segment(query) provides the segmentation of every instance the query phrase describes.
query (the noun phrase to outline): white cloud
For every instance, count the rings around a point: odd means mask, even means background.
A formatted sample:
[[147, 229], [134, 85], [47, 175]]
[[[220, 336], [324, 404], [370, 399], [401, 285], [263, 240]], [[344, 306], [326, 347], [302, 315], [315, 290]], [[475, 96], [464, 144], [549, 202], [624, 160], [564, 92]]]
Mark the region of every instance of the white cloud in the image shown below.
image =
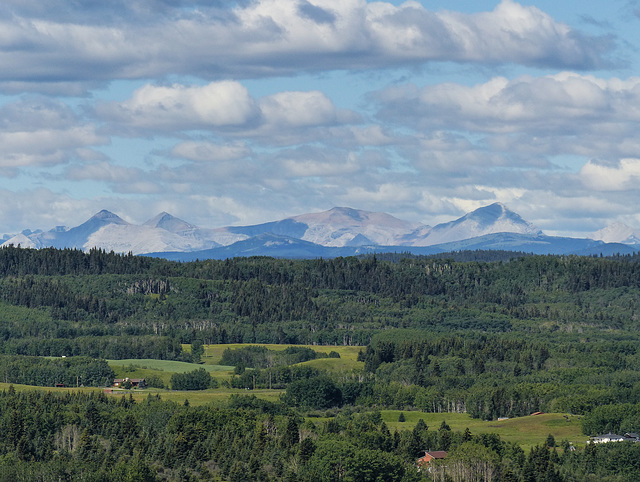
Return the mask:
[[247, 146], [242, 143], [235, 143], [222, 145], [204, 141], [185, 141], [175, 146], [171, 151], [172, 156], [199, 162], [210, 161], [227, 161], [234, 160], [246, 157], [250, 155], [251, 151]]
[[130, 168], [116, 165], [109, 162], [104, 161], [102, 162], [86, 163], [72, 166], [67, 169], [66, 176], [68, 179], [76, 181], [93, 180], [102, 181], [112, 183], [127, 183], [136, 178], [140, 178], [145, 174], [140, 169]]
[[[568, 72], [538, 77], [524, 76], [509, 80], [503, 77], [495, 77], [483, 83], [470, 86], [451, 83], [438, 84], [419, 88], [414, 85], [394, 86], [372, 95], [379, 104], [378, 118], [381, 123], [395, 122], [414, 132], [416, 136], [433, 137], [437, 135], [467, 139], [468, 145], [464, 150], [472, 149], [490, 159], [491, 165], [528, 166], [542, 168], [549, 167], [553, 156], [569, 154], [591, 158], [620, 158], [636, 156], [640, 145], [637, 139], [637, 127], [640, 122], [640, 77], [620, 78], [605, 78]], [[437, 157], [438, 152], [446, 153], [447, 148], [442, 148], [432, 139], [419, 157]], [[452, 168], [461, 163], [461, 157], [455, 156]]]
[[260, 104], [261, 110], [266, 122], [277, 127], [291, 126], [297, 127], [334, 124], [337, 120], [337, 113], [334, 104], [322, 92], [316, 91], [309, 92], [282, 92], [261, 99]]
[[200, 86], [187, 86], [176, 84], [169, 86], [160, 86], [146, 85], [134, 91], [130, 99], [121, 103], [101, 104], [97, 110], [98, 114], [108, 119], [136, 127], [158, 130], [171, 130], [209, 129], [219, 127], [243, 125], [256, 118], [258, 111], [254, 101], [244, 86], [235, 81], [222, 81]]
[[90, 126], [79, 126], [64, 130], [48, 129], [42, 129], [34, 131], [0, 132], [0, 143], [3, 147], [0, 157], [0, 167], [21, 167], [51, 165], [66, 163], [76, 157], [86, 156], [86, 149], [78, 150], [78, 148], [105, 143], [104, 139], [96, 134], [94, 128]]
[[346, 176], [351, 176], [363, 169], [363, 166], [358, 157], [352, 154], [347, 154], [335, 152], [324, 152], [316, 149], [309, 148], [305, 149], [288, 150], [279, 155], [276, 162], [280, 169], [281, 175], [291, 178], [296, 178], [300, 179], [317, 177], [328, 178], [332, 178]]
[[383, 106], [379, 115], [412, 124], [417, 120], [423, 128], [440, 128], [445, 127], [480, 132], [511, 133], [526, 129], [530, 132], [550, 133], [560, 126], [564, 132], [575, 130], [586, 126], [627, 121], [640, 121], [640, 78], [634, 77], [624, 80], [615, 78], [605, 79], [568, 72], [540, 77], [525, 76], [511, 80], [501, 77], [496, 77], [485, 83], [473, 86], [449, 83], [425, 87], [419, 90], [412, 86], [403, 88], [393, 87], [376, 95]]
[[622, 191], [631, 189], [636, 190], [640, 189], [640, 159], [622, 159], [615, 165], [606, 165], [590, 161], [583, 166], [580, 172], [580, 176], [585, 186], [596, 191]]
[[108, 140], [96, 132], [96, 127], [79, 118], [73, 111], [62, 103], [46, 99], [28, 98], [10, 102], [0, 107], [0, 144], [2, 148], [0, 155], [0, 168], [25, 168], [31, 166], [49, 166], [66, 163], [77, 158], [100, 157], [91, 147], [105, 144]]
[[[346, 123], [361, 122], [361, 118], [353, 111], [336, 108], [332, 101], [324, 94], [318, 91], [284, 91], [255, 100], [241, 83], [233, 81], [211, 82], [205, 86], [175, 84], [168, 86], [145, 85], [134, 91], [131, 97], [125, 101], [99, 104], [96, 109], [97, 116], [108, 122], [110, 132], [123, 136], [154, 135], [161, 133], [176, 133], [194, 130], [202, 130], [219, 134], [247, 138], [260, 138], [263, 143], [274, 145], [291, 145], [333, 137], [333, 133], [321, 130]], [[219, 147], [213, 152], [213, 143], [198, 145], [196, 141], [179, 144], [173, 151], [177, 156], [194, 160], [219, 156], [226, 158], [233, 155], [229, 146], [224, 154]]]
[[604, 57], [613, 47], [611, 40], [584, 36], [535, 7], [523, 6], [510, 0], [503, 0], [493, 11], [477, 13], [431, 12], [418, 2], [407, 2], [397, 6], [390, 3], [359, 0], [301, 0], [297, 1], [261, 0], [228, 4], [227, 10], [194, 0], [187, 2], [143, 2], [122, 2], [110, 8], [97, 2], [55, 2], [39, 8], [15, 2], [0, 18], [0, 62], [13, 68], [0, 71], [0, 85], [15, 91], [16, 87], [51, 90], [66, 87], [74, 94], [85, 81], [88, 86], [115, 79], [140, 79], [177, 74], [195, 76], [209, 80], [290, 75], [307, 71], [381, 68], [434, 61], [505, 63], [584, 69], [604, 65]]

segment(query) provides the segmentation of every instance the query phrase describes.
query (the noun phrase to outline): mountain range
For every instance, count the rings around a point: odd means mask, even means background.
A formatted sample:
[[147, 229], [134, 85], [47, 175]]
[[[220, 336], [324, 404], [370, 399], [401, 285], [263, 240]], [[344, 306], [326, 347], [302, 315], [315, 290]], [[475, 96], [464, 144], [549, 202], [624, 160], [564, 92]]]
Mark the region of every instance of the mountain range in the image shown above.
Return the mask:
[[431, 254], [460, 250], [494, 249], [529, 252], [540, 254], [602, 254], [629, 253], [640, 250], [640, 233], [625, 225], [616, 223], [595, 233], [586, 239], [548, 236], [501, 203], [495, 203], [470, 212], [454, 221], [433, 226], [405, 221], [385, 213], [364, 211], [345, 207], [336, 207], [325, 212], [304, 214], [277, 221], [247, 226], [232, 226], [213, 229], [200, 228], [164, 212], [141, 225], [131, 224], [109, 211], [102, 210], [77, 227], [69, 228], [60, 226], [48, 231], [36, 231], [26, 230], [16, 235], [6, 236], [2, 246], [11, 245], [34, 248], [54, 247], [87, 250], [96, 247], [109, 251], [149, 255], [184, 261], [199, 259], [223, 259], [232, 257], [262, 255], [293, 258], [335, 257], [378, 252], [410, 252], [416, 254]]

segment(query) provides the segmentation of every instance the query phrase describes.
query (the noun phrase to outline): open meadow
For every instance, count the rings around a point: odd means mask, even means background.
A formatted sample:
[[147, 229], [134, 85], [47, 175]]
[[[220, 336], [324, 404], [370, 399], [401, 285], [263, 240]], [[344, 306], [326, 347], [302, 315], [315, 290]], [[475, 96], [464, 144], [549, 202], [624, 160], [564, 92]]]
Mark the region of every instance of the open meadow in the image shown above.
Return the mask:
[[[491, 433], [498, 434], [502, 440], [518, 444], [527, 452], [534, 446], [544, 443], [549, 434], [553, 435], [558, 445], [565, 438], [575, 446], [580, 446], [586, 443], [587, 437], [581, 433], [580, 417], [554, 413], [547, 413], [531, 416], [518, 417], [499, 421], [485, 421], [471, 418], [469, 414], [451, 413], [430, 413], [414, 411], [384, 410], [380, 412], [383, 419], [391, 431], [396, 429], [401, 430], [412, 429], [419, 419], [423, 419], [430, 430], [437, 430], [444, 420], [454, 431], [463, 431], [468, 427], [472, 434]], [[401, 412], [405, 416], [405, 422], [398, 421]]]
[[[203, 363], [215, 365], [219, 363], [222, 358], [223, 353], [227, 348], [231, 350], [245, 348], [249, 346], [260, 346], [275, 351], [282, 351], [289, 347], [298, 347], [303, 346], [311, 349], [317, 352], [329, 354], [332, 350], [336, 352], [340, 355], [340, 360], [344, 362], [356, 362], [359, 352], [366, 348], [362, 346], [346, 346], [324, 345], [303, 345], [281, 344], [258, 344], [244, 343], [242, 344], [220, 344], [204, 345], [204, 354], [202, 358]], [[190, 345], [182, 345], [184, 350], [190, 352]]]

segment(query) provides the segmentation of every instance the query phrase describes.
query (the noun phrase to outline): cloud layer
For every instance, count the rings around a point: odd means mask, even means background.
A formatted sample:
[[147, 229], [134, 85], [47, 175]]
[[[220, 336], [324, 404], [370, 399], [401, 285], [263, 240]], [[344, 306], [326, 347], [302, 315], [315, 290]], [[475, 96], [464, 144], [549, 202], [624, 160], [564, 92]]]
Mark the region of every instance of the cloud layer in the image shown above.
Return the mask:
[[0, 9], [0, 62], [12, 68], [0, 70], [0, 84], [6, 91], [67, 89], [74, 93], [84, 84], [89, 88], [114, 79], [162, 78], [173, 75], [193, 75], [208, 80], [289, 75], [304, 71], [316, 72], [337, 69], [376, 69], [438, 61], [468, 62], [497, 64], [506, 63], [562, 68], [585, 69], [604, 66], [613, 46], [610, 39], [583, 35], [535, 7], [504, 0], [491, 11], [472, 13], [429, 10], [418, 2], [407, 2], [397, 6], [390, 3], [359, 0], [300, 0], [296, 1], [260, 0], [245, 2], [154, 1], [101, 3], [88, 0], [70, 3], [60, 0], [49, 2], [4, 2]]
[[[477, 2], [475, 11], [455, 11], [451, 2], [377, 2], [362, 0], [243, 0], [236, 2], [193, 0], [146, 0], [126, 2], [6, 0], [0, 10], [0, 93], [0, 188], [7, 199], [0, 213], [0, 232], [81, 222], [103, 207], [140, 222], [163, 210], [205, 227], [266, 221], [340, 205], [385, 212], [433, 225], [494, 201], [501, 201], [550, 233], [595, 231], [614, 218], [640, 224], [630, 199], [638, 201], [640, 96], [633, 40], [610, 34], [616, 18], [602, 18], [603, 28], [571, 19], [596, 18], [603, 13], [587, 10], [557, 18], [540, 4], [524, 5], [511, 0]], [[563, 9], [548, 2], [557, 15]]]

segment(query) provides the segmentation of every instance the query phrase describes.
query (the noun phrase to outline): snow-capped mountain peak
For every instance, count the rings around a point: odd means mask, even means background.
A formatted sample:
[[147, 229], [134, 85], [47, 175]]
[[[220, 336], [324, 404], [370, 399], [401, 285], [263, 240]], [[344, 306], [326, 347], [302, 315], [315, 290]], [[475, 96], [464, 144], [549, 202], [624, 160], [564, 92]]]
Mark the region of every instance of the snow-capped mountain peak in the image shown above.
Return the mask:
[[161, 228], [173, 233], [180, 233], [197, 229], [197, 227], [190, 224], [166, 212], [161, 212], [153, 218], [144, 223], [144, 226], [147, 226], [155, 228]]
[[345, 246], [360, 242], [368, 244], [389, 245], [398, 245], [406, 234], [421, 228], [426, 228], [423, 225], [402, 220], [386, 213], [364, 211], [346, 207], [335, 207], [327, 211], [316, 213], [305, 214], [289, 218], [297, 223], [308, 226], [301, 239], [326, 246]]
[[423, 239], [418, 239], [412, 244], [425, 246], [462, 240], [485, 235], [505, 232], [512, 233], [535, 235], [543, 234], [541, 230], [523, 219], [516, 213], [510, 210], [503, 203], [495, 203], [479, 208], [453, 221], [437, 225], [427, 232]]
[[[258, 225], [225, 227], [214, 229], [201, 229], [163, 211], [142, 225], [131, 224], [107, 210], [100, 211], [80, 225], [69, 229], [60, 227], [47, 231], [26, 231], [5, 241], [4, 245], [12, 244], [37, 248], [46, 247], [88, 249], [96, 247], [111, 251], [139, 254], [158, 252], [199, 252], [225, 245], [221, 252], [245, 255], [265, 249], [286, 249], [295, 256], [312, 256], [319, 245], [328, 248], [341, 248], [365, 247], [369, 249], [386, 246], [422, 247], [462, 241], [482, 236], [502, 234], [533, 236], [537, 241], [542, 232], [502, 204], [496, 203], [478, 209], [450, 222], [431, 227], [427, 225], [403, 220], [382, 212], [373, 212], [344, 207], [335, 207], [326, 211], [299, 215]], [[636, 240], [640, 243], [640, 235], [634, 234]], [[237, 249], [230, 246], [241, 242]]]
[[80, 226], [91, 224], [95, 224], [99, 223], [104, 225], [109, 224], [127, 225], [129, 223], [125, 221], [121, 218], [115, 214], [107, 210], [101, 210]]
[[518, 214], [510, 210], [503, 203], [497, 202], [490, 205], [476, 209], [454, 222], [459, 225], [469, 221], [475, 222], [477, 229], [484, 230], [491, 230], [491, 233], [482, 233], [485, 234], [491, 234], [497, 232], [504, 228], [504, 232], [519, 232], [525, 234], [540, 234], [541, 230], [525, 220]]
[[588, 236], [590, 239], [599, 240], [609, 243], [636, 244], [640, 244], [640, 231], [634, 229], [623, 223], [615, 222], [600, 230], [595, 232]]

